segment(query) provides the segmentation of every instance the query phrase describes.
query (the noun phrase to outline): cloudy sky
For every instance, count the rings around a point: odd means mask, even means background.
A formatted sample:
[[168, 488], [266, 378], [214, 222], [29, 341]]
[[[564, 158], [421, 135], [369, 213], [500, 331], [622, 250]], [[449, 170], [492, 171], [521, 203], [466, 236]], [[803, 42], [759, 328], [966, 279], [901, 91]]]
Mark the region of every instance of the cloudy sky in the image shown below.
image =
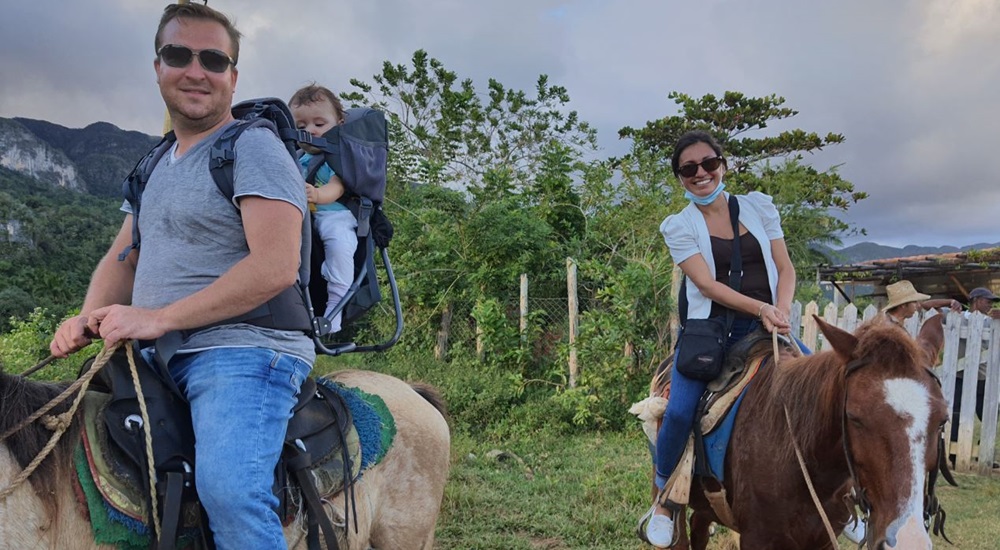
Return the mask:
[[[529, 90], [540, 73], [570, 91], [572, 108], [598, 128], [603, 155], [621, 154], [628, 146], [617, 139], [617, 130], [676, 113], [666, 94], [675, 90], [696, 96], [733, 90], [756, 96], [778, 94], [801, 114], [769, 131], [792, 128], [845, 134], [847, 142], [805, 159], [821, 169], [839, 164], [842, 175], [871, 196], [851, 209], [846, 218], [869, 235], [845, 241], [869, 240], [888, 245], [960, 245], [1000, 241], [1000, 185], [995, 161], [1000, 151], [1000, 3], [995, 0], [708, 0], [679, 2], [660, 0], [368, 0], [355, 2], [324, 0], [210, 0], [210, 5], [233, 16], [244, 35], [236, 99], [264, 96], [288, 97], [298, 87], [313, 80], [337, 90], [347, 90], [350, 77], [370, 81], [385, 60], [404, 65], [421, 48], [482, 90], [490, 76], [508, 86]], [[162, 129], [163, 108], [152, 74], [153, 34], [164, 2], [129, 0], [0, 0], [0, 117], [36, 117], [75, 128], [106, 120], [122, 128], [154, 134]]]

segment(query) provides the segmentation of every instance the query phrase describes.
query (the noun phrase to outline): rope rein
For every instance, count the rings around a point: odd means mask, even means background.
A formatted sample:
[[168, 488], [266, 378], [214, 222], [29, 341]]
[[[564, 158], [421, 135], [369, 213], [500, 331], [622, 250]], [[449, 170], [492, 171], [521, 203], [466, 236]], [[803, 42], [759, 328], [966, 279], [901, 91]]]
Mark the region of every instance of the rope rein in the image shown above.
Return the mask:
[[[832, 543], [832, 548], [839, 548], [837, 537], [833, 528], [812, 483], [807, 467], [793, 430], [790, 415], [786, 405], [782, 405], [790, 437], [797, 460], [813, 502], [823, 522], [826, 531]], [[773, 331], [772, 336], [773, 358], [775, 368], [777, 368], [779, 360], [779, 352], [778, 335], [777, 331]], [[801, 355], [801, 351], [793, 339], [792, 348], [799, 353], [795, 355]]]
[[48, 442], [24, 470], [16, 476], [9, 486], [0, 491], [0, 502], [9, 496], [26, 480], [31, 476], [41, 463], [51, 452], [72, 423], [74, 416], [93, 377], [109, 360], [120, 343], [113, 347], [102, 349], [89, 370], [74, 382], [61, 393], [17, 425], [0, 435], [0, 442], [42, 417], [56, 406], [64, 401], [74, 392], [78, 392], [70, 408], [63, 413], [55, 416], [47, 415], [43, 420], [43, 426], [55, 430]]
[[141, 415], [143, 421], [147, 461], [147, 470], [149, 479], [152, 516], [155, 537], [158, 541], [162, 533], [159, 516], [156, 487], [156, 473], [154, 461], [152, 442], [152, 429], [134, 358], [133, 346], [130, 344], [125, 347], [133, 383], [136, 393]]

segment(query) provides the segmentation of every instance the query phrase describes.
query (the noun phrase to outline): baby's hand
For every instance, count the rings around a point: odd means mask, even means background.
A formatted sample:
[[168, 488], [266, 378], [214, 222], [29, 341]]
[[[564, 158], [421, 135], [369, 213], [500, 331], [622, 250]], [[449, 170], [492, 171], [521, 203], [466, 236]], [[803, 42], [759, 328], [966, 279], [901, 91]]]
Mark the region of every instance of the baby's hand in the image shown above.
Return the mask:
[[318, 188], [310, 184], [305, 184], [305, 190], [308, 203], [315, 204], [318, 198]]

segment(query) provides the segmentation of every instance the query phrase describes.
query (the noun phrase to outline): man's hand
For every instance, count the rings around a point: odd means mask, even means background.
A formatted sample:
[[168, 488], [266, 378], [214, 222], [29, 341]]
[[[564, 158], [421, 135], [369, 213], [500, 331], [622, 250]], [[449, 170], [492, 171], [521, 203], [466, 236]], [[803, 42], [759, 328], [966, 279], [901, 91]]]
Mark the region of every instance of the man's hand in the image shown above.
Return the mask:
[[140, 340], [153, 340], [161, 336], [170, 330], [163, 318], [162, 310], [153, 310], [121, 305], [112, 305], [97, 309], [90, 313], [87, 324], [88, 328], [105, 340], [105, 346], [110, 347], [123, 340], [131, 339]]
[[78, 315], [65, 320], [58, 328], [50, 344], [50, 350], [53, 356], [60, 358], [64, 358], [90, 344], [93, 338], [97, 333], [88, 329], [88, 317], [84, 315]]

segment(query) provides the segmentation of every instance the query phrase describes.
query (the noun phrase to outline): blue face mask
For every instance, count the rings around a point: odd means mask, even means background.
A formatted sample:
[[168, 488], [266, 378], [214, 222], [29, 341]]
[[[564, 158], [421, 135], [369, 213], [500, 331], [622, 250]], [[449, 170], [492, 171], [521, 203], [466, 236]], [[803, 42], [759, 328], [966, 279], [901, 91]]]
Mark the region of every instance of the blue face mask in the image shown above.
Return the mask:
[[684, 197], [690, 201], [698, 205], [709, 205], [722, 193], [725, 187], [724, 182], [720, 182], [715, 191], [712, 192], [709, 196], [701, 197], [695, 196], [689, 191], [685, 191]]

